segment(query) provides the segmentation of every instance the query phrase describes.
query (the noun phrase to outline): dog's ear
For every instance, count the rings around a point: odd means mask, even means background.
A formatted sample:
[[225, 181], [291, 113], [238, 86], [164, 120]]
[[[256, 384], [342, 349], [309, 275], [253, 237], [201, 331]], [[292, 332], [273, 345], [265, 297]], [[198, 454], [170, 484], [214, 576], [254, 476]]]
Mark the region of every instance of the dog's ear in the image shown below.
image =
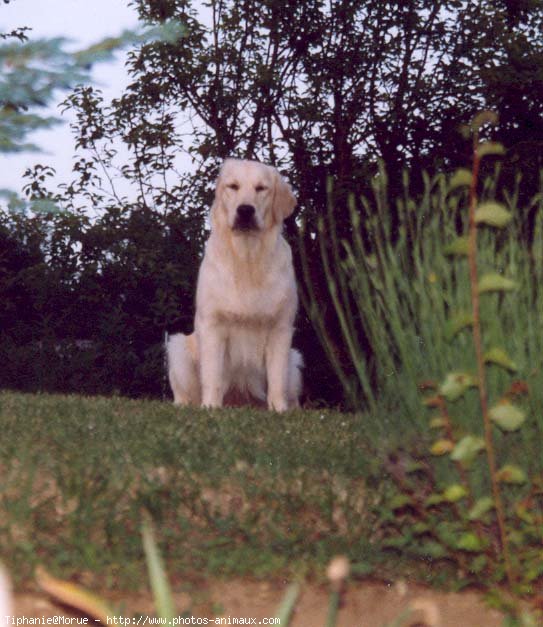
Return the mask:
[[287, 183], [277, 171], [275, 171], [275, 179], [273, 205], [273, 213], [275, 222], [280, 223], [285, 219], [291, 215], [297, 203], [297, 200], [293, 193], [291, 186]]
[[218, 215], [221, 210], [222, 205], [223, 179], [223, 174], [224, 164], [218, 175], [215, 186], [215, 190], [214, 199], [211, 207], [210, 216], [210, 221], [212, 229], [218, 228], [218, 222], [219, 220]]

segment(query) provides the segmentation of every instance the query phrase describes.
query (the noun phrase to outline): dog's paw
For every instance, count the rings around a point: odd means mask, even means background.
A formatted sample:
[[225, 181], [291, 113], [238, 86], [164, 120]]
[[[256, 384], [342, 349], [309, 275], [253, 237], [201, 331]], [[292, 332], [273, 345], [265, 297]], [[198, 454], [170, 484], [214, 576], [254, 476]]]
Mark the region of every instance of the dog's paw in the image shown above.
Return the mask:
[[272, 411], [280, 412], [284, 412], [288, 409], [288, 405], [287, 400], [283, 398], [273, 399], [268, 397], [268, 409]]

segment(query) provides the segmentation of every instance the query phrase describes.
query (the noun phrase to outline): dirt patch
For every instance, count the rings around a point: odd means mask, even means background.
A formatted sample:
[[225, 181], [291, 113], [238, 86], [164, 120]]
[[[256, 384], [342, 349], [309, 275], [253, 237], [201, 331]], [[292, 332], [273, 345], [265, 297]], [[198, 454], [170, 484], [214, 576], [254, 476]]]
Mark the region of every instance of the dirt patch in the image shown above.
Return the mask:
[[[444, 593], [402, 583], [389, 586], [381, 583], [350, 582], [344, 595], [336, 627], [384, 627], [411, 607], [413, 611], [401, 627], [427, 625], [434, 627], [501, 627], [503, 617], [498, 611], [487, 608], [481, 595], [475, 592]], [[263, 619], [274, 617], [286, 589], [286, 585], [236, 580], [228, 582], [208, 581], [192, 588], [191, 593], [176, 594], [176, 604], [180, 616], [208, 619], [208, 624], [235, 624], [233, 618], [256, 619], [256, 624], [264, 624]], [[328, 608], [328, 594], [325, 588], [309, 584], [303, 585], [291, 623], [292, 627], [314, 627], [324, 624]], [[75, 616], [68, 608], [59, 607], [42, 594], [17, 594], [15, 601], [15, 615], [21, 617], [36, 617]], [[123, 614], [127, 617], [137, 614], [153, 614], [153, 606], [149, 593], [137, 595], [106, 595], [117, 608], [122, 601], [124, 607]], [[223, 622], [212, 620], [220, 617], [224, 618]]]

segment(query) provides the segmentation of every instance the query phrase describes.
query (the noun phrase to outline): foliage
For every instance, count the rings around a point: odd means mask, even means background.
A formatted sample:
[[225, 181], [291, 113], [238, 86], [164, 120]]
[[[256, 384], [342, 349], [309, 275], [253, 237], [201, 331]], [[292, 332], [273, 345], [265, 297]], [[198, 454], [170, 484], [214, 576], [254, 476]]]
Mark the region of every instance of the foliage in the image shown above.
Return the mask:
[[[527, 413], [517, 405], [529, 391], [526, 381], [516, 381], [501, 393], [489, 392], [487, 381], [490, 370], [498, 368], [509, 373], [517, 368], [502, 345], [494, 346], [489, 343], [493, 328], [492, 320], [482, 313], [482, 300], [496, 298], [488, 292], [497, 292], [502, 301], [520, 298], [517, 294], [504, 294], [518, 287], [515, 282], [503, 283], [501, 274], [487, 274], [479, 279], [480, 251], [477, 235], [482, 228], [502, 229], [514, 218], [505, 207], [497, 203], [479, 203], [477, 195], [480, 160], [491, 148], [479, 139], [479, 128], [494, 118], [486, 113], [473, 121], [473, 169], [469, 189], [468, 247], [467, 252], [471, 308], [471, 317], [465, 326], [471, 327], [475, 367], [467, 372], [449, 372], [441, 385], [432, 385], [433, 395], [425, 398], [425, 405], [438, 411], [431, 419], [430, 428], [437, 431], [439, 437], [430, 447], [431, 455], [449, 460], [449, 472], [436, 481], [433, 465], [427, 461], [409, 459], [401, 465], [396, 461], [389, 466], [400, 491], [390, 504], [393, 512], [385, 526], [389, 547], [402, 551], [416, 551], [433, 558], [454, 561], [467, 576], [466, 580], [497, 584], [506, 581], [510, 594], [531, 595], [543, 577], [543, 571], [539, 557], [541, 542], [541, 514], [543, 507], [543, 482], [541, 472], [533, 472], [525, 451], [502, 447], [498, 453], [495, 442], [501, 430], [503, 440], [511, 446], [513, 433], [526, 428]], [[455, 403], [470, 392], [470, 388], [476, 388], [482, 422], [482, 435], [473, 417], [467, 430], [456, 417]], [[488, 479], [481, 480], [482, 465], [478, 459], [485, 452]], [[493, 317], [500, 317], [503, 313], [494, 300]], [[452, 303], [449, 315], [454, 318], [456, 312]], [[487, 276], [493, 277], [491, 285], [483, 280]], [[519, 466], [519, 452], [525, 457]]]
[[[148, 514], [143, 512], [142, 537], [155, 607], [159, 618], [164, 620], [166, 624], [172, 624], [175, 617], [175, 607], [171, 588], [161, 554], [159, 550], [151, 520]], [[41, 567], [38, 571], [38, 584], [56, 600], [102, 622], [115, 622], [115, 616], [121, 615], [109, 608], [105, 602], [82, 588], [69, 582], [55, 579]], [[328, 575], [330, 582], [330, 609], [325, 623], [326, 627], [335, 627], [337, 620], [337, 612], [343, 585], [349, 574], [348, 560], [341, 556], [333, 559], [328, 566], [328, 572], [334, 569], [338, 561], [347, 563], [339, 578]], [[300, 585], [292, 582], [286, 591], [276, 613], [277, 624], [289, 626], [300, 592]]]
[[64, 40], [60, 39], [28, 41], [26, 35], [21, 34], [22, 41], [5, 43], [0, 46], [0, 114], [0, 132], [2, 139], [0, 150], [4, 152], [17, 152], [37, 149], [35, 145], [25, 141], [27, 135], [34, 130], [48, 128], [54, 123], [59, 121], [49, 117], [43, 117], [31, 111], [44, 106], [51, 100], [55, 89], [66, 88], [84, 78], [82, 70], [74, 61], [72, 55], [63, 51]]
[[[0, 33], [0, 39], [4, 41], [0, 46], [0, 153], [12, 153], [26, 151], [38, 151], [39, 147], [28, 141], [28, 137], [33, 131], [50, 128], [61, 121], [56, 117], [42, 115], [41, 110], [52, 102], [59, 90], [66, 91], [83, 82], [88, 82], [90, 67], [96, 63], [109, 60], [119, 49], [153, 40], [174, 43], [183, 33], [182, 27], [176, 21], [170, 21], [142, 33], [126, 31], [117, 37], [105, 39], [74, 53], [65, 52], [66, 39], [62, 38], [30, 40], [27, 34], [31, 29], [22, 26], [9, 33]], [[0, 190], [0, 195], [8, 198], [10, 209], [56, 210], [56, 206], [50, 193], [43, 194], [29, 203], [10, 190]]]
[[[462, 373], [470, 368], [469, 340], [463, 331], [471, 324], [469, 284], [465, 279], [464, 264], [467, 241], [460, 233], [468, 222], [462, 209], [467, 187], [457, 185], [458, 175], [425, 177], [425, 187], [420, 199], [410, 194], [408, 176], [404, 175], [404, 194], [398, 205], [399, 220], [396, 240], [392, 233], [392, 220], [385, 190], [387, 183], [385, 172], [373, 179], [373, 197], [351, 198], [351, 234], [340, 240], [336, 226], [336, 213], [331, 189], [327, 214], [319, 223], [319, 233], [314, 245], [307, 247], [301, 242], [303, 288], [302, 293], [304, 305], [351, 407], [384, 407], [392, 416], [382, 428], [403, 429], [407, 422], [423, 428], [417, 390], [412, 386], [412, 381], [424, 381], [429, 371], [437, 372], [444, 381], [446, 373], [458, 367]], [[494, 239], [487, 228], [480, 233], [480, 256], [483, 269], [482, 288], [489, 290], [490, 298], [481, 304], [490, 326], [492, 340], [486, 360], [506, 364], [521, 377], [533, 377], [540, 363], [543, 344], [539, 335], [533, 332], [543, 312], [543, 294], [539, 288], [543, 274], [543, 258], [541, 254], [542, 196], [537, 194], [523, 212], [518, 206], [518, 192], [502, 189], [499, 169], [482, 187], [482, 207], [493, 207], [488, 203], [504, 202], [514, 219], [510, 227]], [[522, 216], [534, 215], [535, 225], [533, 243], [524, 245], [521, 234], [526, 223]], [[491, 289], [514, 286], [510, 282], [513, 274], [518, 288], [513, 299], [504, 299]], [[495, 368], [490, 374], [489, 384], [493, 392], [504, 385], [504, 374]], [[313, 273], [315, 248], [321, 256], [324, 281]], [[468, 397], [461, 402], [467, 417], [474, 412], [473, 400]], [[533, 385], [534, 414], [540, 401], [538, 386]], [[495, 349], [504, 345], [509, 358]], [[456, 391], [455, 380], [449, 379], [452, 394]], [[490, 271], [497, 266], [501, 273], [498, 278]], [[470, 378], [464, 378], [463, 384], [470, 388]], [[497, 306], [501, 316], [493, 315]], [[322, 307], [329, 300], [329, 308]]]
[[[364, 179], [375, 170], [377, 156], [383, 160], [388, 172], [395, 174], [408, 165], [416, 171], [451, 165], [463, 158], [461, 143], [449, 131], [464, 122], [492, 96], [492, 105], [501, 109], [504, 67], [508, 70], [508, 82], [517, 75], [514, 60], [521, 54], [527, 64], [522, 74], [525, 124], [540, 125], [540, 101], [534, 97], [542, 48], [537, 33], [543, 19], [539, 0], [520, 11], [485, 0], [467, 4], [421, 0], [407, 4], [377, 2], [334, 2], [326, 6], [316, 0], [296, 5], [284, 2], [219, 2], [211, 0], [203, 6], [186, 0], [166, 0], [158, 4], [143, 0], [132, 0], [142, 20], [157, 25], [174, 18], [186, 24], [186, 36], [174, 44], [157, 42], [142, 46], [129, 54], [128, 71], [134, 80], [123, 96], [108, 109], [100, 106], [100, 140], [119, 140], [131, 149], [132, 158], [123, 175], [138, 185], [139, 203], [161, 192], [166, 200], [172, 183], [159, 179], [165, 163], [170, 168], [182, 152], [195, 159], [196, 170], [190, 178], [189, 206], [196, 212], [209, 197], [208, 188], [220, 160], [227, 156], [256, 157], [289, 170], [300, 195], [300, 204], [309, 214], [320, 213], [325, 203], [325, 174], [333, 175], [342, 190], [364, 191]], [[69, 103], [80, 115], [79, 130], [96, 122], [94, 110], [78, 97]], [[520, 122], [509, 105], [503, 113], [504, 124], [511, 129]], [[522, 141], [519, 131], [508, 147]]]
[[157, 212], [126, 208], [123, 212], [113, 208], [92, 222], [85, 214], [72, 212], [24, 214], [0, 211], [0, 352], [3, 362], [0, 377], [0, 386], [33, 391], [60, 391], [90, 394], [119, 392], [126, 395], [160, 396], [164, 394], [163, 331], [167, 326], [187, 329], [192, 322], [192, 300], [189, 296], [189, 281], [195, 281], [198, 246], [179, 211], [164, 216]]

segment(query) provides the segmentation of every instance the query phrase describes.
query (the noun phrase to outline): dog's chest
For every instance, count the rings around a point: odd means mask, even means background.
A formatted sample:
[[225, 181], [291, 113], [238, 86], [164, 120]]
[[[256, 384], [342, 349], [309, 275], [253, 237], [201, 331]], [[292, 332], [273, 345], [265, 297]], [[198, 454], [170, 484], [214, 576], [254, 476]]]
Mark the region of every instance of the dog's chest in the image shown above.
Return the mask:
[[240, 327], [256, 331], [260, 329], [270, 328], [276, 320], [284, 304], [285, 294], [277, 285], [265, 285], [258, 287], [233, 282], [229, 285], [225, 285], [215, 300], [215, 317], [218, 323], [231, 327]]
[[228, 329], [254, 330], [267, 332], [283, 318], [290, 318], [296, 310], [296, 290], [288, 245], [280, 241], [271, 254], [238, 259], [219, 254], [220, 248], [211, 240], [200, 271], [197, 292], [197, 314], [201, 319]]

